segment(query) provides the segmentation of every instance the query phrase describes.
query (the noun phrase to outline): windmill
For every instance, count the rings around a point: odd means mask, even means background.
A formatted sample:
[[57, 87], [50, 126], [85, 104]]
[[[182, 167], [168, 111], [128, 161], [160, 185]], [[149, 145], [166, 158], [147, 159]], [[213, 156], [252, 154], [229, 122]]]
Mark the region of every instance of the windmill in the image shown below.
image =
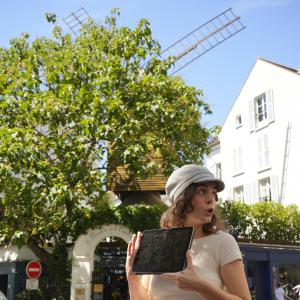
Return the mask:
[[[172, 76], [195, 61], [206, 53], [225, 41], [232, 37], [246, 28], [240, 20], [240, 17], [235, 15], [231, 8], [217, 15], [181, 38], [161, 52], [160, 57], [163, 60], [170, 56], [174, 57], [175, 61], [168, 73]], [[162, 171], [153, 177], [146, 179], [141, 179], [130, 177], [124, 166], [118, 166], [115, 172], [115, 177], [110, 185], [110, 189], [125, 203], [129, 204], [138, 203], [142, 199], [149, 204], [159, 202], [161, 198], [160, 194], [164, 194], [164, 190], [166, 179]], [[84, 8], [82, 8], [63, 19], [65, 23], [74, 34], [78, 35], [79, 28], [83, 25], [91, 18]]]
[[[178, 40], [174, 43], [162, 51], [160, 55], [162, 60], [170, 56], [175, 57], [175, 63], [173, 67], [170, 71], [170, 75], [173, 75], [190, 64], [209, 51], [246, 28], [240, 21], [240, 17], [235, 15], [231, 8], [224, 11], [198, 27]], [[90, 20], [93, 20], [84, 8], [82, 7], [76, 11], [71, 13], [66, 17], [63, 20], [72, 33], [77, 36], [79, 33], [80, 28]]]

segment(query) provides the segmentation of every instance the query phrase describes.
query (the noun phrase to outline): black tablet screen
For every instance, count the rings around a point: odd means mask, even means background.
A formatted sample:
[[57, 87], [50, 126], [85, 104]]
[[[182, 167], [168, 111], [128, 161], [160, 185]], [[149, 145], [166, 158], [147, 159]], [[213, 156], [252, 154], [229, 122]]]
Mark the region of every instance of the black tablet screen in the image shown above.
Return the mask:
[[137, 274], [159, 274], [167, 272], [177, 272], [182, 270], [185, 268], [186, 260], [186, 251], [190, 248], [194, 231], [192, 227], [184, 227], [180, 228], [162, 229], [148, 230], [144, 231], [141, 242], [133, 263], [133, 272]]

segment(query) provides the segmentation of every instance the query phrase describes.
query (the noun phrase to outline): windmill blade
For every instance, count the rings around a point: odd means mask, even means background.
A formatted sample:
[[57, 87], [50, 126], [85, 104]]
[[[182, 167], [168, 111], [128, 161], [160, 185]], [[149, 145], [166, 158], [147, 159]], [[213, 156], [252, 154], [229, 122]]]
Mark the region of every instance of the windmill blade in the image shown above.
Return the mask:
[[76, 36], [80, 35], [79, 34], [80, 28], [90, 20], [93, 20], [87, 12], [82, 6], [81, 8], [74, 12], [70, 13], [71, 14], [64, 18], [63, 19], [64, 22], [73, 33]]
[[221, 13], [183, 37], [160, 53], [163, 60], [170, 56], [175, 57], [175, 63], [174, 67], [170, 69], [170, 75], [173, 75], [194, 61], [207, 52], [231, 37], [246, 28], [241, 22], [239, 17], [236, 16], [230, 8]]

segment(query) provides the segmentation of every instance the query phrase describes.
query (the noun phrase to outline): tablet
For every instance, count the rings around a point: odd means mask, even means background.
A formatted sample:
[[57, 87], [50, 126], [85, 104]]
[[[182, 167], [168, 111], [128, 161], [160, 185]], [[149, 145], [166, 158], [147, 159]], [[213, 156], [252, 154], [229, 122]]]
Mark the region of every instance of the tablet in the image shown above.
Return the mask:
[[137, 252], [133, 263], [132, 272], [136, 274], [160, 274], [168, 272], [177, 272], [184, 269], [186, 265], [186, 251], [190, 249], [194, 233], [193, 227], [182, 227], [180, 228], [160, 229], [148, 230], [144, 231], [142, 237], [139, 248]]

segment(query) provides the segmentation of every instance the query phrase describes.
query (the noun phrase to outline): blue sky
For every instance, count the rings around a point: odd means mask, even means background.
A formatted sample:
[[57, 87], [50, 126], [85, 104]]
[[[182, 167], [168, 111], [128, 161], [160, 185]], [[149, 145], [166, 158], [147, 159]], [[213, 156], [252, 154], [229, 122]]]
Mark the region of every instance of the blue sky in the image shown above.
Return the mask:
[[153, 37], [159, 41], [163, 49], [167, 47], [189, 32], [228, 8], [232, 8], [235, 14], [239, 16], [246, 29], [213, 49], [185, 68], [178, 74], [184, 78], [187, 83], [204, 91], [204, 100], [210, 104], [213, 110], [213, 115], [205, 118], [206, 126], [222, 125], [227, 115], [257, 58], [261, 57], [293, 68], [300, 68], [300, 0], [167, 0], [42, 0], [14, 0], [6, 1], [2, 0], [0, 15], [1, 24], [0, 29], [0, 46], [7, 47], [11, 38], [18, 36], [23, 32], [29, 32], [32, 38], [51, 34], [51, 25], [46, 22], [44, 16], [45, 12], [56, 12], [58, 22], [67, 32], [68, 29], [61, 19], [83, 6], [96, 21], [103, 21], [105, 16], [109, 15], [112, 8], [117, 7], [121, 10], [119, 25], [134, 27], [142, 17], [150, 20]]

